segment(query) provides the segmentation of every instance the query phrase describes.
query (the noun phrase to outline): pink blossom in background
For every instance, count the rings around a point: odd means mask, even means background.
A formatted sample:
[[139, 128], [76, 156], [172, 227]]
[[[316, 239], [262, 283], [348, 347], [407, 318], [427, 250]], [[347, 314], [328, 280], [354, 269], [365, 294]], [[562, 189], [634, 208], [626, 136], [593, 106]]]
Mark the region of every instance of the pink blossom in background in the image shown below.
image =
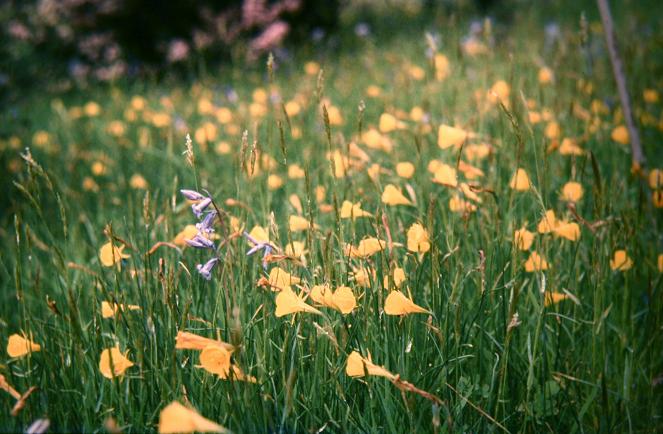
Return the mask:
[[185, 60], [188, 56], [190, 51], [189, 46], [184, 40], [178, 39], [174, 39], [170, 44], [168, 48], [167, 59], [169, 63], [173, 63]]

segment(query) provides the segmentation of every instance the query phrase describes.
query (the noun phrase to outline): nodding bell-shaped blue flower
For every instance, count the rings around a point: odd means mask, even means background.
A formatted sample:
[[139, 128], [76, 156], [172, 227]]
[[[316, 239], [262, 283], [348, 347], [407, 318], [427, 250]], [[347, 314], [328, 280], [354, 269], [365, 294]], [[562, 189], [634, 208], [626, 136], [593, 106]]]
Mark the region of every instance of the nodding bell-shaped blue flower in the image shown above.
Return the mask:
[[212, 203], [212, 199], [208, 197], [205, 197], [197, 203], [193, 205], [191, 207], [194, 214], [199, 218], [201, 217], [205, 209]]
[[194, 238], [184, 241], [190, 246], [196, 248], [205, 248], [214, 249], [215, 247], [214, 242], [203, 236], [199, 233]]
[[267, 267], [267, 263], [266, 258], [270, 255], [274, 248], [269, 242], [261, 242], [252, 237], [250, 234], [245, 231], [243, 234], [248, 241], [254, 245], [247, 251], [246, 255], [250, 256], [261, 250], [264, 250], [262, 264], [264, 269], [268, 268]]
[[211, 275], [212, 271], [219, 259], [220, 258], [216, 257], [211, 259], [204, 264], [198, 264], [196, 267], [201, 276], [207, 280], [211, 280]]
[[185, 189], [181, 189], [180, 192], [185, 198], [193, 201], [197, 201], [205, 199], [207, 197], [194, 190]]
[[202, 221], [196, 224], [196, 227], [200, 233], [209, 234], [215, 231], [212, 226], [217, 216], [217, 212], [213, 210], [207, 214], [205, 216]]

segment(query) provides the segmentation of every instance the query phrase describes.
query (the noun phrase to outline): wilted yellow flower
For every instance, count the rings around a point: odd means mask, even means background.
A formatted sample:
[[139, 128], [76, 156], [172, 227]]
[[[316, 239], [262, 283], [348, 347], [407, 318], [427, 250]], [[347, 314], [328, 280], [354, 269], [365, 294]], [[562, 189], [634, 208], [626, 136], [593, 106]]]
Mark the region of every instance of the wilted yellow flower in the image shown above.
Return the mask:
[[32, 352], [37, 352], [41, 350], [41, 346], [40, 345], [25, 337], [18, 334], [13, 334], [8, 338], [7, 351], [8, 355], [13, 358], [22, 357]]
[[265, 243], [270, 241], [269, 236], [269, 235], [266, 229], [261, 226], [257, 225], [250, 230], [249, 234], [252, 238], [259, 242], [265, 242]]
[[386, 315], [405, 315], [413, 313], [429, 313], [429, 311], [417, 305], [409, 298], [399, 291], [392, 291], [385, 300], [384, 311]]
[[121, 352], [117, 346], [115, 347], [109, 348], [102, 351], [100, 356], [99, 369], [103, 376], [109, 379], [122, 376], [126, 370], [135, 365]]
[[230, 432], [225, 428], [205, 418], [192, 409], [186, 407], [175, 400], [161, 411], [159, 418], [159, 425], [158, 430], [159, 434], [193, 433], [194, 432], [206, 432], [223, 433]]
[[412, 202], [408, 198], [404, 196], [398, 188], [392, 184], [388, 184], [385, 188], [382, 194], [381, 199], [383, 203], [390, 206], [403, 205], [412, 205]]
[[425, 253], [429, 251], [431, 246], [429, 236], [427, 232], [423, 226], [419, 223], [415, 223], [407, 230], [407, 249], [412, 252], [419, 253]]
[[120, 264], [122, 259], [130, 258], [130, 255], [123, 253], [125, 246], [121, 245], [117, 246], [110, 242], [108, 242], [101, 247], [99, 253], [99, 257], [101, 262], [103, 266], [110, 267], [116, 264]]
[[613, 255], [613, 257], [610, 261], [610, 266], [613, 271], [626, 271], [633, 267], [633, 262], [631, 258], [630, 258], [625, 250], [616, 250]]
[[525, 263], [525, 270], [528, 272], [540, 271], [547, 270], [549, 267], [547, 261], [535, 251], [532, 251], [529, 257]]

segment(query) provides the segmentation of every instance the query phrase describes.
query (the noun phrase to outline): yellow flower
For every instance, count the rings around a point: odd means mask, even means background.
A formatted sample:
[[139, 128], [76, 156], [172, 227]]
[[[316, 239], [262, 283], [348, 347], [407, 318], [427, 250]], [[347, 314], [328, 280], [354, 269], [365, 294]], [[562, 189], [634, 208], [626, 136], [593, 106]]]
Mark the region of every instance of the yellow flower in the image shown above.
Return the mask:
[[461, 198], [456, 193], [449, 199], [449, 207], [452, 212], [467, 214], [476, 211], [477, 207], [472, 203]]
[[148, 184], [144, 177], [142, 175], [135, 173], [137, 174], [133, 174], [131, 178], [129, 183], [132, 188], [140, 190], [144, 190], [148, 188]]
[[562, 200], [570, 202], [577, 202], [583, 197], [584, 191], [583, 187], [580, 183], [571, 181], [565, 184], [562, 189]]
[[140, 310], [140, 306], [136, 305], [112, 304], [106, 301], [102, 301], [102, 318], [110, 318], [116, 315], [120, 310], [124, 311], [131, 310]]
[[610, 260], [610, 266], [613, 271], [626, 271], [633, 267], [633, 262], [631, 258], [630, 258], [625, 250], [616, 250], [613, 255], [613, 259]]
[[652, 169], [649, 174], [648, 179], [650, 188], [655, 189], [663, 189], [663, 171], [659, 169]]
[[391, 132], [398, 129], [403, 129], [407, 128], [407, 125], [401, 121], [399, 121], [396, 117], [388, 113], [384, 113], [380, 116], [378, 129], [379, 128], [380, 132], [385, 133]]
[[126, 370], [135, 365], [125, 355], [121, 353], [118, 347], [109, 348], [102, 351], [100, 356], [99, 369], [103, 376], [109, 379], [122, 376]]
[[522, 168], [518, 168], [511, 180], [509, 186], [513, 189], [517, 191], [526, 191], [531, 188], [531, 184], [530, 179], [526, 171]]
[[334, 292], [326, 285], [317, 285], [311, 288], [310, 297], [313, 301], [323, 306], [337, 310], [343, 314], [351, 313], [356, 308], [356, 299], [351, 289], [346, 286], [340, 286]]
[[369, 358], [365, 358], [355, 351], [353, 351], [348, 357], [346, 365], [346, 375], [353, 377], [362, 377], [366, 375], [382, 376], [392, 380], [396, 378], [394, 374], [390, 372], [383, 367], [374, 364]]
[[41, 350], [41, 346], [35, 343], [29, 339], [23, 336], [17, 334], [13, 334], [8, 338], [7, 351], [8, 355], [13, 358], [22, 357], [32, 352], [37, 352]]
[[538, 80], [540, 84], [548, 84], [552, 82], [554, 76], [553, 71], [549, 68], [547, 67], [543, 67], [539, 69], [538, 74]]
[[567, 294], [563, 293], [555, 292], [546, 292], [544, 296], [544, 306], [546, 307], [551, 305], [556, 304], [562, 301], [570, 298]]
[[230, 352], [234, 351], [234, 346], [230, 344], [220, 341], [211, 339], [188, 332], [178, 331], [176, 338], [176, 342], [175, 349], [184, 350], [195, 350], [200, 351], [209, 346], [214, 345], [222, 347]]
[[409, 179], [413, 176], [415, 171], [415, 167], [412, 163], [408, 162], [399, 162], [396, 166], [396, 172], [398, 176], [402, 178]]
[[435, 74], [436, 80], [441, 81], [445, 80], [450, 74], [450, 64], [448, 58], [443, 54], [437, 53], [434, 58]]
[[190, 224], [184, 227], [174, 238], [172, 242], [179, 246], [187, 246], [186, 240], [190, 240], [194, 238], [198, 234], [198, 230], [195, 225]]
[[399, 291], [392, 291], [385, 300], [384, 311], [386, 315], [405, 315], [413, 313], [430, 313], [429, 311], [417, 305], [409, 298]]
[[659, 101], [659, 95], [657, 90], [653, 89], [645, 89], [643, 92], [643, 98], [646, 102], [651, 104], [656, 103]]
[[208, 372], [216, 375], [222, 379], [227, 379], [231, 377], [236, 380], [255, 383], [257, 381], [254, 377], [245, 375], [243, 371], [238, 366], [231, 364], [231, 352], [220, 346], [216, 345], [210, 345], [201, 351], [199, 358], [201, 364], [200, 366]]
[[551, 140], [555, 140], [559, 138], [561, 134], [561, 129], [557, 121], [550, 121], [546, 126], [544, 133], [545, 137]]
[[356, 258], [367, 258], [378, 252], [383, 250], [386, 246], [386, 242], [373, 237], [369, 237], [361, 240], [356, 248], [354, 246], [350, 246], [346, 253], [351, 257]]
[[301, 179], [305, 177], [305, 171], [300, 166], [296, 164], [293, 164], [288, 167], [288, 178], [293, 179]]
[[425, 253], [429, 251], [431, 246], [429, 236], [427, 232], [423, 226], [419, 223], [415, 223], [407, 230], [407, 249], [412, 252], [417, 253]]
[[[396, 267], [391, 274], [391, 276], [393, 279], [393, 284], [395, 288], [399, 288], [406, 279], [405, 273], [403, 269], [399, 267]], [[391, 289], [392, 287], [390, 283], [390, 276], [386, 275], [384, 277], [383, 284], [384, 288], [388, 288]]]
[[549, 266], [546, 260], [535, 251], [533, 251], [530, 256], [525, 263], [525, 270], [528, 272], [540, 271], [547, 270]]
[[442, 149], [446, 149], [452, 147], [460, 147], [469, 137], [469, 133], [461, 128], [453, 127], [445, 124], [441, 124], [438, 129], [438, 146]]
[[301, 279], [297, 278], [286, 271], [279, 267], [275, 267], [270, 270], [269, 277], [269, 283], [273, 291], [279, 291], [288, 288], [293, 285], [301, 283]]
[[389, 206], [404, 205], [412, 205], [412, 202], [408, 198], [404, 196], [398, 188], [392, 184], [387, 184], [381, 198], [382, 202]]
[[102, 264], [107, 267], [110, 267], [116, 264], [120, 264], [122, 259], [126, 259], [131, 256], [123, 253], [124, 245], [117, 246], [110, 242], [108, 242], [101, 247], [99, 253], [99, 257]]
[[373, 215], [361, 209], [361, 203], [359, 202], [353, 203], [349, 201], [345, 200], [342, 205], [340, 212], [340, 218], [345, 219], [352, 218], [353, 220], [357, 218], [364, 217], [372, 217]]
[[564, 138], [561, 143], [559, 150], [560, 155], [584, 155], [584, 150], [578, 146], [575, 140], [568, 138]]
[[455, 187], [458, 185], [457, 174], [456, 169], [446, 164], [442, 163], [437, 166], [433, 176], [432, 182], [443, 185], [449, 187]]
[[175, 400], [161, 411], [159, 418], [159, 425], [158, 430], [159, 434], [166, 434], [204, 432], [225, 433], [229, 432], [226, 428], [212, 421], [205, 418], [194, 410], [186, 407]]
[[628, 144], [630, 142], [630, 138], [628, 130], [625, 125], [619, 125], [612, 130], [611, 136], [612, 140], [624, 145]]
[[288, 287], [279, 293], [276, 298], [276, 316], [279, 317], [290, 314], [301, 312], [305, 312], [317, 314], [321, 314], [321, 312], [308, 304]]
[[517, 248], [521, 250], [529, 250], [533, 242], [535, 234], [529, 231], [524, 227], [514, 232], [514, 242]]
[[[291, 232], [298, 232], [307, 230], [311, 228], [310, 221], [306, 218], [301, 216], [295, 215], [291, 215], [289, 218], [289, 227]], [[317, 225], [313, 225], [314, 228], [317, 228]]]
[[487, 100], [495, 105], [499, 101], [508, 108], [509, 106], [510, 86], [503, 80], [499, 80], [495, 82], [489, 91], [487, 96]]

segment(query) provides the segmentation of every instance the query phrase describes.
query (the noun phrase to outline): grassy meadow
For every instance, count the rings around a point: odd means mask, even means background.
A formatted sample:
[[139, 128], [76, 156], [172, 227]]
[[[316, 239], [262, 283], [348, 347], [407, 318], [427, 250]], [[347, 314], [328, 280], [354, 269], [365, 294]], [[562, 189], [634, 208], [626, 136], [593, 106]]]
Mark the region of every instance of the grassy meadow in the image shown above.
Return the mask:
[[[663, 203], [662, 15], [628, 1], [614, 10], [635, 113], [649, 164], [633, 171], [628, 139], [597, 11], [589, 1], [586, 18], [567, 8], [515, 12], [509, 26], [493, 22], [468, 35], [470, 17], [412, 18], [413, 24], [392, 34], [388, 18], [367, 37], [341, 36], [338, 49], [301, 48], [289, 57], [204, 70], [191, 63], [188, 79], [94, 85], [66, 92], [34, 92], [2, 111], [0, 219], [0, 431], [23, 431], [37, 419], [48, 419], [53, 432], [138, 432], [202, 430], [246, 432], [661, 432], [663, 412], [663, 241], [660, 230]], [[215, 247], [190, 247], [197, 234]], [[556, 34], [544, 25], [559, 16]]]

